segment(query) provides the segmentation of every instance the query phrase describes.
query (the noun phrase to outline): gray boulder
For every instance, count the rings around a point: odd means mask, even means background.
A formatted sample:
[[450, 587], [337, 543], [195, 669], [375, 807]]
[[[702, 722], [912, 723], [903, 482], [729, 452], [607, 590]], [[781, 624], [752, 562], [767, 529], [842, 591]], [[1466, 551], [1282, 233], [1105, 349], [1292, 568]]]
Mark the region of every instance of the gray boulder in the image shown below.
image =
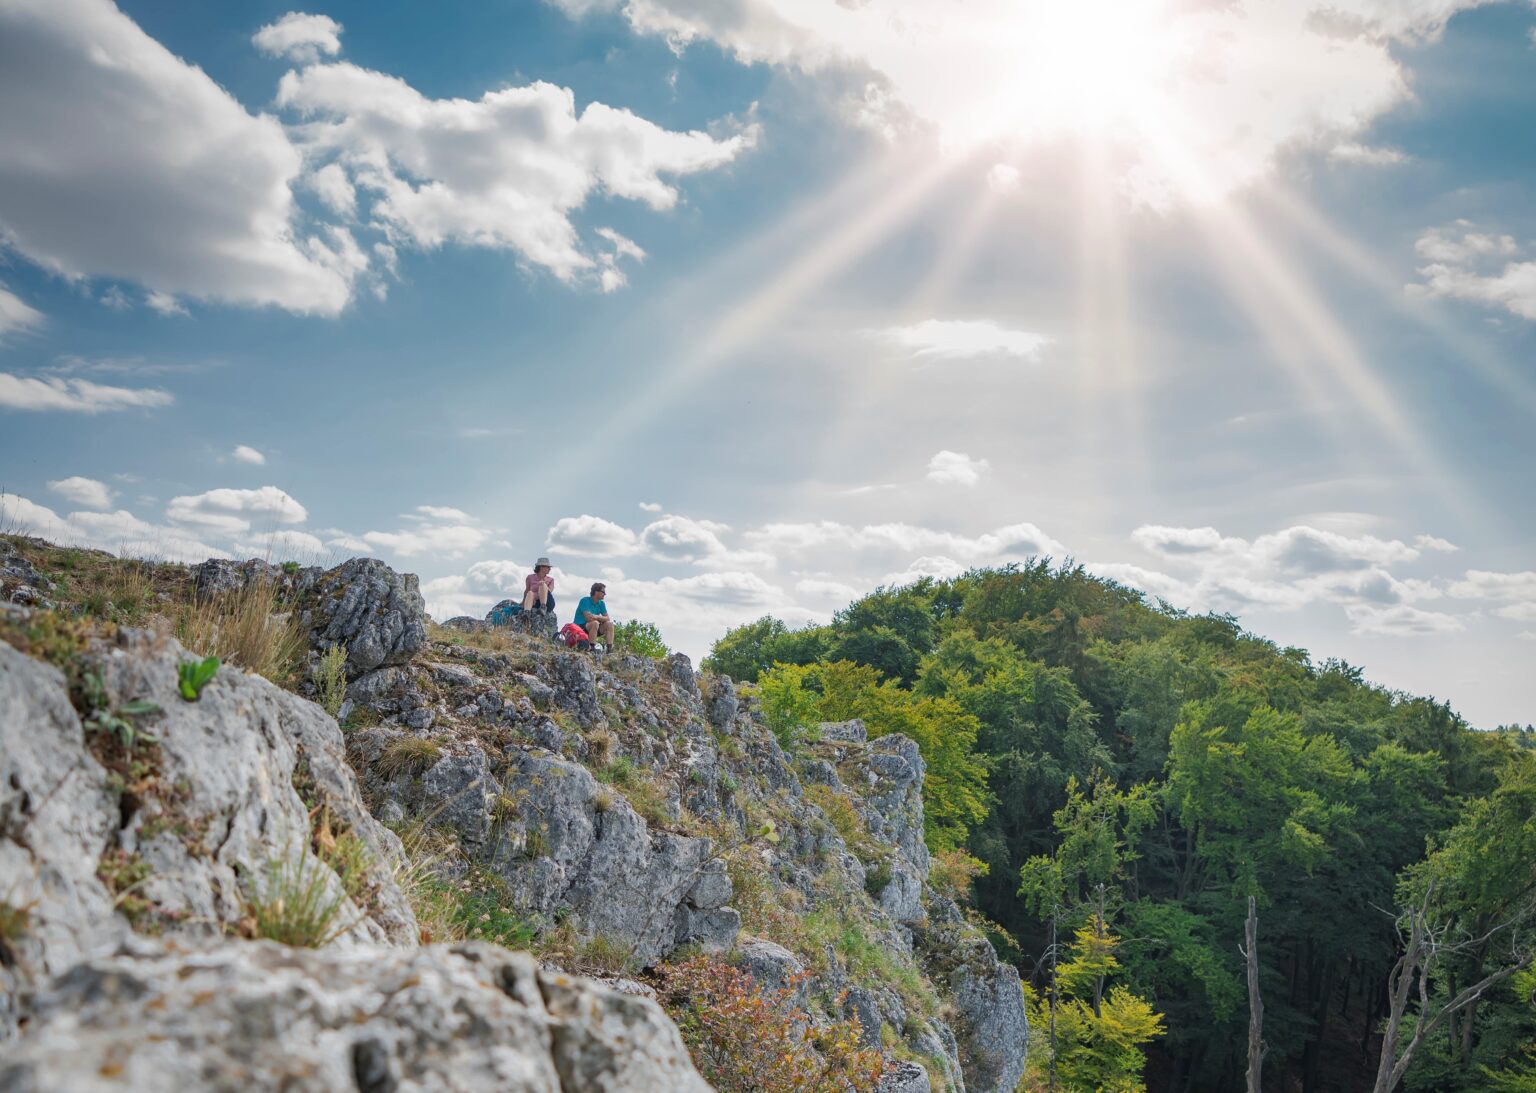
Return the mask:
[[[97, 682], [88, 728], [72, 705], [63, 673], [0, 644], [0, 899], [28, 910], [24, 936], [7, 946], [6, 994], [0, 1013], [16, 1014], [18, 992], [121, 940], [129, 929], [211, 937], [241, 928], [249, 900], [267, 897], [278, 873], [313, 878], [337, 904], [336, 929], [342, 943], [414, 942], [418, 925], [391, 872], [402, 851], [398, 839], [371, 816], [363, 805], [337, 724], [317, 706], [236, 669], [223, 668], [194, 703], [179, 696], [177, 666], [188, 655], [172, 640], [121, 629], [116, 644], [97, 644], [79, 663], [80, 676]], [[362, 840], [366, 860], [349, 897], [342, 881], [314, 848], [345, 834]], [[140, 736], [130, 756], [119, 740], [125, 724]], [[131, 715], [120, 712], [134, 703], [147, 703], [158, 711]]]
[[226, 1091], [230, 1093], [426, 1090], [502, 1090], [514, 1093], [626, 1093], [641, 1090], [708, 1093], [709, 1087], [696, 1072], [675, 1028], [655, 1002], [538, 968], [531, 957], [476, 943], [414, 949], [295, 950], [269, 943], [226, 944], [214, 949], [187, 951], [141, 942], [136, 949], [83, 964], [53, 982], [38, 998], [30, 1026], [0, 1062], [0, 1087], [17, 1091], [155, 1089]]
[[721, 874], [710, 840], [651, 830], [617, 790], [600, 785], [582, 765], [539, 753], [513, 753], [502, 777], [502, 794], [510, 801], [515, 816], [501, 827], [492, 858], [495, 870], [507, 881], [517, 905], [551, 919], [558, 912], [569, 913], [587, 937], [602, 936], [625, 945], [636, 964], [649, 966], [680, 944], [679, 934], [713, 948], [729, 946], [740, 926], [736, 912], [722, 906]]
[[192, 568], [195, 596], [203, 600], [241, 592], [254, 581], [276, 583], [282, 574], [282, 570], [263, 560], [251, 559], [244, 561], [222, 558], [212, 558]]
[[864, 722], [858, 719], [839, 722], [822, 722], [819, 726], [820, 737], [822, 741], [841, 743], [864, 743], [868, 741], [867, 729]]
[[399, 574], [377, 559], [355, 558], [316, 577], [304, 597], [304, 623], [309, 627], [311, 645], [320, 650], [343, 644], [347, 649], [347, 674], [351, 680], [382, 666], [407, 663], [426, 643], [425, 608], [415, 574]]

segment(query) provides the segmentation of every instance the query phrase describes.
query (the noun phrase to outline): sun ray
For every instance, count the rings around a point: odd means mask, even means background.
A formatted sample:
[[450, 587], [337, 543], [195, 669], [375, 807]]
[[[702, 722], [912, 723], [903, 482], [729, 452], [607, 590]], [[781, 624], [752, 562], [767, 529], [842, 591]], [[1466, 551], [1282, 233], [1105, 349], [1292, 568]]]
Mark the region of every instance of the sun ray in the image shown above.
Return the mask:
[[[1486, 524], [1486, 514], [1470, 504], [1469, 498], [1434, 449], [1427, 430], [1409, 420], [1325, 302], [1301, 274], [1291, 268], [1248, 213], [1235, 200], [1207, 205], [1195, 216], [1212, 256], [1223, 269], [1223, 283], [1266, 338], [1273, 352], [1323, 413], [1319, 415], [1343, 445], [1367, 455], [1352, 419], [1328, 410], [1330, 385], [1337, 382], [1430, 490], [1463, 521]], [[1198, 186], [1198, 169], [1183, 150], [1168, 118], [1147, 121], [1144, 138], [1170, 176], [1189, 186]]]

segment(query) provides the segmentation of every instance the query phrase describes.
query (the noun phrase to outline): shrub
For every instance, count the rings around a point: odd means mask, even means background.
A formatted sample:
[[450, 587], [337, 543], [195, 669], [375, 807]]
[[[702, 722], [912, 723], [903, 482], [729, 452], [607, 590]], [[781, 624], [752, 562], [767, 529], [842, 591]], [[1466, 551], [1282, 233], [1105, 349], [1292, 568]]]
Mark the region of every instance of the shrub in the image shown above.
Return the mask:
[[333, 874], [303, 843], [286, 853], [269, 859], [260, 882], [252, 884], [246, 900], [246, 927], [251, 936], [302, 948], [319, 948], [331, 942], [352, 927], [343, 914], [347, 905], [345, 894], [333, 881]]
[[774, 991], [761, 991], [749, 974], [714, 957], [700, 956], [677, 964], [663, 965], [657, 969], [664, 1004], [675, 1021], [700, 1072], [720, 1093], [872, 1093], [888, 1068], [880, 1052], [862, 1046], [861, 1028], [853, 1021], [834, 1021], [822, 1027], [812, 1026], [793, 1000], [798, 980]]
[[629, 620], [616, 625], [614, 629], [614, 644], [640, 655], [659, 660], [670, 655], [670, 649], [663, 641], [658, 627], [654, 624], [638, 620]]
[[972, 884], [976, 878], [987, 875], [989, 868], [986, 863], [959, 848], [937, 850], [932, 853], [929, 877], [930, 884], [942, 894], [958, 903], [969, 903]]
[[778, 664], [758, 679], [757, 688], [763, 715], [768, 726], [785, 750], [794, 751], [804, 740], [813, 739], [820, 720], [820, 696], [805, 685], [812, 670], [802, 667]]
[[337, 716], [345, 699], [347, 684], [346, 673], [347, 649], [345, 645], [338, 644], [332, 646], [319, 656], [311, 669], [311, 678], [317, 690], [317, 701], [333, 718]]

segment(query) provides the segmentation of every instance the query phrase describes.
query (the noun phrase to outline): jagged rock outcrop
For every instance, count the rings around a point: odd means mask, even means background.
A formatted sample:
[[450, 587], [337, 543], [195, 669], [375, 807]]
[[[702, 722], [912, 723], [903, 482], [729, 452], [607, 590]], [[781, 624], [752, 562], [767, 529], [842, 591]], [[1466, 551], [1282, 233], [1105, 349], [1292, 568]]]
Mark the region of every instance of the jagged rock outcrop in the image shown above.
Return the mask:
[[[754, 704], [728, 680], [699, 676], [685, 657], [591, 656], [497, 627], [429, 645], [413, 663], [368, 674], [354, 682], [347, 697], [384, 723], [352, 734], [352, 755], [377, 814], [392, 821], [420, 819], [454, 834], [465, 876], [496, 877], [506, 900], [540, 930], [560, 921], [584, 938], [618, 946], [635, 967], [650, 966], [688, 943], [730, 951], [769, 990], [804, 972], [799, 997], [838, 1000], [832, 1015], [856, 1019], [871, 1046], [904, 1039], [917, 1068], [901, 1070], [897, 1087], [1009, 1092], [1021, 1072], [1028, 1033], [1017, 974], [997, 960], [983, 934], [962, 920], [933, 935], [922, 795], [925, 766], [915, 742], [896, 735], [871, 741], [860, 721], [822, 725], [819, 742], [790, 755], [769, 732]], [[386, 757], [420, 747], [430, 739], [434, 757], [420, 769], [396, 771]], [[751, 881], [747, 914], [732, 877]], [[944, 943], [966, 954], [963, 960], [940, 959]]]
[[54, 583], [43, 575], [20, 552], [14, 544], [0, 538], [0, 602], [30, 606], [46, 604], [46, 596]]
[[516, 1093], [629, 1093], [644, 1090], [709, 1093], [672, 1024], [654, 1002], [540, 969], [531, 957], [477, 942], [412, 949], [297, 950], [265, 942], [187, 950], [140, 940], [123, 953], [82, 963], [46, 987], [35, 1003], [28, 1032], [0, 1058], [0, 1088], [26, 1093], [50, 1090], [191, 1089], [245, 1093], [252, 1090], [379, 1093], [390, 1090], [495, 1090]]
[[[336, 934], [342, 942], [411, 942], [418, 934], [415, 920], [391, 873], [402, 852], [398, 839], [366, 812], [336, 724], [316, 706], [261, 679], [225, 667], [192, 703], [178, 692], [178, 665], [188, 657], [174, 640], [122, 629], [112, 642], [97, 642], [69, 658], [71, 676], [0, 641], [0, 878], [0, 900], [25, 912], [26, 928], [6, 942], [7, 1011], [14, 1019], [17, 993], [120, 941], [131, 930], [204, 936], [240, 931], [252, 901], [270, 899], [280, 876], [301, 876], [336, 902]], [[365, 850], [348, 887], [316, 850], [312, 816], [322, 816], [325, 838], [355, 838]], [[11, 608], [6, 623], [24, 635], [30, 616]]]
[[318, 576], [304, 594], [304, 618], [313, 646], [322, 649], [344, 644], [347, 650], [347, 675], [352, 680], [381, 666], [407, 663], [426, 642], [425, 607], [415, 574], [399, 574], [377, 559], [355, 558]]
[[[893, 1063], [884, 1090], [1008, 1093], [1022, 1071], [1028, 1032], [1017, 974], [953, 905], [929, 889], [922, 795], [925, 768], [916, 743], [898, 735], [871, 740], [862, 722], [831, 723], [788, 751], [766, 726], [752, 690], [695, 670], [687, 658], [577, 653], [537, 632], [470, 619], [429, 637], [416, 580], [361, 558], [327, 571], [219, 561], [180, 574], [190, 593], [215, 598], [267, 581], [309, 634], [312, 656], [339, 643], [348, 646], [345, 734], [313, 704], [226, 667], [193, 704], [176, 694], [176, 643], [131, 630], [68, 655], [68, 675], [0, 646], [0, 877], [26, 876], [1, 909], [26, 908], [21, 936], [0, 942], [0, 1039], [27, 1009], [30, 1030], [13, 1043], [42, 1045], [41, 1036], [93, 1036], [102, 1052], [121, 1052], [131, 987], [77, 1028], [67, 1016], [70, 968], [115, 984], [136, 982], [123, 962], [153, 965], [145, 983], [223, 967], [258, 1014], [262, 971], [303, 1003], [293, 1029], [316, 1040], [306, 1065], [369, 1089], [443, 1086], [439, 1065], [472, 1074], [545, 1074], [543, 1061], [476, 1058], [483, 997], [453, 994], [493, 957], [469, 959], [455, 946], [446, 979], [411, 984], [414, 955], [380, 947], [423, 935], [390, 875], [403, 849], [385, 825], [411, 831], [422, 869], [463, 908], [495, 909], [499, 939], [533, 946], [562, 967], [641, 970], [690, 947], [724, 952], [769, 990], [792, 983], [809, 1022], [850, 1018]], [[566, 994], [547, 976], [526, 1019], [549, 1029], [544, 1055], [570, 1089], [636, 1088], [629, 1055], [660, 1042], [578, 989]], [[335, 942], [318, 954], [247, 955], [248, 944], [216, 937], [250, 933], [250, 908], [279, 860], [301, 861], [347, 909]], [[361, 1022], [383, 1021], [372, 1040], [326, 1024], [348, 1000], [375, 995], [363, 969], [370, 953], [380, 977], [427, 991], [420, 1024], [409, 1023], [387, 989]], [[207, 1026], [183, 1014], [165, 1019], [196, 1040], [183, 1052], [217, 1070], [236, 1055], [212, 1044], [225, 1017], [210, 1012]], [[465, 1013], [475, 1029], [465, 1053], [430, 1060], [420, 1053]], [[338, 835], [361, 840], [369, 869], [345, 881], [330, 849]], [[580, 1064], [562, 1062], [560, 1023], [580, 1010]], [[15, 1080], [52, 1080], [39, 1048]], [[147, 948], [135, 929], [205, 949]], [[169, 1014], [198, 996], [164, 984]], [[125, 732], [154, 734], [152, 744], [113, 744]], [[282, 1062], [253, 1042], [251, 1057]]]

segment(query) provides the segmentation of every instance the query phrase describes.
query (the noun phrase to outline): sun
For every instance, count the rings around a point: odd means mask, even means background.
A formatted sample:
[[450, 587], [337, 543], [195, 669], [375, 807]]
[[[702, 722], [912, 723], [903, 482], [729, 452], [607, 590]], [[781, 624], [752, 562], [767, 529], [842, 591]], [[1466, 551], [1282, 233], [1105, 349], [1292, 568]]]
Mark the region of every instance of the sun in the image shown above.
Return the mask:
[[1175, 12], [1166, 0], [1074, 0], [1048, 3], [956, 4], [955, 18], [933, 28], [925, 45], [931, 67], [928, 79], [901, 80], [919, 112], [933, 120], [946, 147], [963, 151], [984, 143], [1017, 141], [1030, 143], [1082, 136], [1133, 135], [1147, 117], [1168, 106], [1169, 92], [1196, 45], [1201, 22]]

